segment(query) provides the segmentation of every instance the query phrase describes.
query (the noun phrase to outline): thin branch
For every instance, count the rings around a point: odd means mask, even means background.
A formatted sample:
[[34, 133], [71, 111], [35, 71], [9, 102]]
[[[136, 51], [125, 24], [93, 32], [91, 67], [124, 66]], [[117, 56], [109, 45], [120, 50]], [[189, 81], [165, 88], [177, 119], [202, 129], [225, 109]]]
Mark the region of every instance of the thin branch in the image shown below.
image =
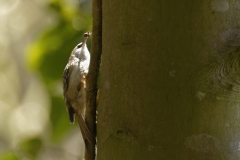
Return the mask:
[[97, 82], [99, 70], [101, 56], [102, 50], [102, 1], [100, 0], [93, 0], [93, 24], [92, 37], [91, 60], [90, 64], [89, 71], [86, 81], [87, 93], [87, 99], [86, 114], [85, 121], [88, 127], [92, 137], [91, 136], [92, 145], [87, 146], [88, 150], [85, 153], [85, 160], [95, 160], [96, 154], [95, 148], [96, 144], [96, 114], [97, 102], [96, 100], [98, 88], [97, 87]]

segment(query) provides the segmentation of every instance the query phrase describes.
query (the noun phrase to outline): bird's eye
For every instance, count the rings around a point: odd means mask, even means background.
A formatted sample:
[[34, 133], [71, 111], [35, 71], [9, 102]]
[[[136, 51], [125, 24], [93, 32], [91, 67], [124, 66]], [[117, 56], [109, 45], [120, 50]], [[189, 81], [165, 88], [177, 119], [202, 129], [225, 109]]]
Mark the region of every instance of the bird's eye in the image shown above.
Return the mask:
[[77, 45], [77, 49], [78, 49], [82, 47], [82, 43]]

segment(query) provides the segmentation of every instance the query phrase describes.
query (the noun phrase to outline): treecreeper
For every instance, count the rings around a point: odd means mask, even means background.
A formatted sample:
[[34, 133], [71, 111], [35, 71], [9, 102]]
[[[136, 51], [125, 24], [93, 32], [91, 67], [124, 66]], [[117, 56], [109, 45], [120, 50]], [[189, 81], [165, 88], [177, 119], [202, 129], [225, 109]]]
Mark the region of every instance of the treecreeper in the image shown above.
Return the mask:
[[73, 124], [75, 119], [74, 116], [76, 115], [82, 135], [85, 145], [86, 146], [87, 141], [90, 145], [91, 143], [91, 135], [87, 126], [86, 125], [85, 120], [86, 98], [86, 84], [85, 80], [89, 70], [90, 58], [90, 53], [88, 49], [86, 44], [87, 40], [90, 35], [90, 32], [88, 32], [84, 34], [84, 41], [78, 44], [73, 50], [70, 56], [67, 64], [64, 70], [63, 75], [63, 94], [66, 106], [67, 111], [69, 116], [70, 123]]

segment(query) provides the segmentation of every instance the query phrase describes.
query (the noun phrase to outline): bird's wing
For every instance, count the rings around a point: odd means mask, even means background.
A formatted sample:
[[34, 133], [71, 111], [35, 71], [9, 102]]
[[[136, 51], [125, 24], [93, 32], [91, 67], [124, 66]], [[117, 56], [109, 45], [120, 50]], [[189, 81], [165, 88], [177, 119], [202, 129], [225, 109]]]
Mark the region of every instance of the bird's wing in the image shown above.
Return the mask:
[[63, 74], [63, 93], [65, 98], [67, 92], [70, 78], [70, 74], [72, 70], [71, 64], [69, 63], [68, 63], [65, 68]]
[[69, 102], [66, 95], [67, 92], [70, 79], [70, 75], [72, 71], [73, 68], [72, 63], [68, 63], [65, 68], [64, 70], [63, 77], [63, 94], [66, 105], [66, 108], [68, 112], [70, 123], [74, 123], [74, 116], [75, 112], [73, 108]]

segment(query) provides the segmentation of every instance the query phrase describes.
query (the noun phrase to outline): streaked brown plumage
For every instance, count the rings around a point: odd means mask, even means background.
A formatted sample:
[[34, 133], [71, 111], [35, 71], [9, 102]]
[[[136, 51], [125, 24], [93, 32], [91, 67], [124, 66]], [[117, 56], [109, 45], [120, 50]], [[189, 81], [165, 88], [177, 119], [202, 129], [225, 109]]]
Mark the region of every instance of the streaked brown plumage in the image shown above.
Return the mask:
[[86, 42], [88, 37], [91, 35], [88, 31], [87, 33], [83, 34], [85, 38], [83, 42], [79, 43], [73, 50], [69, 58], [69, 60], [64, 70], [63, 77], [63, 92], [65, 102], [69, 117], [70, 123], [74, 123], [74, 115], [76, 114], [80, 128], [85, 143], [85, 145], [87, 140], [91, 145], [91, 143], [90, 139], [91, 135], [84, 121], [86, 104], [86, 96], [85, 81], [85, 77], [88, 73], [88, 70], [90, 62], [90, 54], [87, 48]]

